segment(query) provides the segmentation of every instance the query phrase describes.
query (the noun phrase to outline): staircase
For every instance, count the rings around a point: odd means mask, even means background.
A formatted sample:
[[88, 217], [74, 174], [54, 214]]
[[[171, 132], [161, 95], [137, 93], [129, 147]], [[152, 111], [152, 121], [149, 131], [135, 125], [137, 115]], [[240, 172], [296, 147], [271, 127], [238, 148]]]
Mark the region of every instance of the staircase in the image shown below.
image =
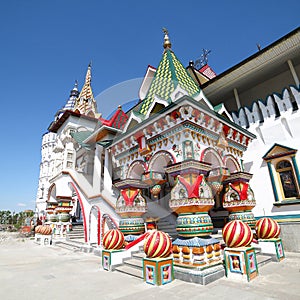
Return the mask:
[[126, 274], [136, 277], [140, 279], [143, 279], [143, 263], [142, 259], [146, 257], [146, 256], [142, 250], [139, 251], [141, 252], [134, 253], [131, 258], [125, 259], [123, 262], [123, 264], [114, 268], [114, 271], [117, 271]]
[[162, 231], [168, 234], [171, 238], [173, 240], [177, 238], [178, 234], [176, 230], [176, 224], [171, 224], [168, 220], [164, 219], [160, 219], [157, 223], [157, 227], [159, 231]]
[[79, 223], [80, 224], [73, 223], [72, 226], [72, 230], [66, 234], [66, 240], [70, 241], [72, 240], [77, 242], [81, 242], [84, 243], [84, 229], [83, 224]]
[[81, 252], [90, 253], [94, 251], [94, 249], [93, 245], [89, 245], [85, 243], [84, 234], [84, 228], [82, 223], [73, 223], [72, 230], [66, 234], [66, 239], [60, 239], [55, 241], [54, 239], [53, 243], [54, 245], [59, 247], [65, 249], [75, 252]]
[[82, 242], [67, 240], [59, 240], [55, 241], [54, 239], [53, 244], [54, 245], [64, 249], [75, 252], [81, 252], [85, 244]]

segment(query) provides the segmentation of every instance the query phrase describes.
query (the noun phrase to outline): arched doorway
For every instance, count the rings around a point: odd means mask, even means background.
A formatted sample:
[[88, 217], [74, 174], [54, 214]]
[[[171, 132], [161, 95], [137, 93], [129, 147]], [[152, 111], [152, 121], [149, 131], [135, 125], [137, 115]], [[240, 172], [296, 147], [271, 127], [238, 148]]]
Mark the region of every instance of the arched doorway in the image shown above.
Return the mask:
[[[149, 162], [148, 167], [148, 171], [151, 172], [156, 172], [160, 174], [164, 182], [161, 184], [159, 184], [160, 188], [160, 191], [155, 193], [155, 195], [152, 191], [150, 196], [152, 200], [157, 201], [161, 207], [165, 208], [166, 210], [170, 210], [169, 203], [171, 188], [173, 184], [173, 179], [169, 177], [165, 170], [166, 167], [175, 163], [176, 163], [176, 159], [169, 152], [165, 151], [157, 151], [152, 157]], [[151, 187], [153, 192], [153, 187]]]
[[73, 182], [69, 182], [69, 186], [72, 191], [73, 194], [76, 194], [77, 199], [80, 206], [81, 213], [83, 222], [84, 236], [84, 240], [86, 244], [88, 242], [87, 227], [87, 223], [85, 213], [85, 211], [82, 199], [80, 194], [76, 186]]
[[100, 228], [101, 228], [100, 224], [101, 220], [101, 214], [100, 209], [98, 206], [94, 205], [91, 208], [89, 216], [89, 244], [93, 245], [100, 245], [101, 239], [100, 235], [101, 233]]

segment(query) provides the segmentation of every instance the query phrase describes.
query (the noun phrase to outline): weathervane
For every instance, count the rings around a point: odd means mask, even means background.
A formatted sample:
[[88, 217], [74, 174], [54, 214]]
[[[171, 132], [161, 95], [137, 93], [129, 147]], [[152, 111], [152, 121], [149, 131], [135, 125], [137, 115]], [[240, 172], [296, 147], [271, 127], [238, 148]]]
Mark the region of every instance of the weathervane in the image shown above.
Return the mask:
[[206, 49], [202, 49], [202, 53], [203, 52], [200, 57], [200, 58], [195, 61], [195, 68], [199, 69], [205, 65], [208, 64], [208, 54], [212, 53], [211, 52], [211, 50]]

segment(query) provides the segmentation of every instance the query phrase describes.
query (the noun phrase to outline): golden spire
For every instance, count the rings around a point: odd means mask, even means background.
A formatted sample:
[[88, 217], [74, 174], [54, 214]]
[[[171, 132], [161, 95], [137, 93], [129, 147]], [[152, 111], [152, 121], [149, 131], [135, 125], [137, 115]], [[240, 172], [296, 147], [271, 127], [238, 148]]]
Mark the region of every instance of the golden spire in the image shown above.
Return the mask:
[[164, 36], [164, 43], [163, 45], [164, 49], [171, 49], [172, 44], [171, 43], [169, 39], [168, 32], [169, 31], [165, 28], [163, 28], [163, 31], [165, 35]]
[[75, 103], [74, 111], [78, 110], [81, 114], [86, 114], [95, 115], [97, 112], [96, 102], [93, 95], [91, 84], [91, 63], [89, 63], [85, 78], [85, 82], [79, 95]]

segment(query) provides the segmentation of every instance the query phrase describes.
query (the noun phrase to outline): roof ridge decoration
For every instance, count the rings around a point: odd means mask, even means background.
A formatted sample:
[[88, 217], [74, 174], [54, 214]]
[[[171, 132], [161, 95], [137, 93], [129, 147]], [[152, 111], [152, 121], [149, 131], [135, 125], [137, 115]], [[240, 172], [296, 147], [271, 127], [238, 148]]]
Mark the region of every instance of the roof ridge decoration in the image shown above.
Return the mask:
[[149, 89], [146, 95], [140, 108], [139, 113], [143, 115], [149, 115], [149, 110], [154, 106], [152, 105], [156, 98], [163, 100], [170, 104], [175, 99], [172, 99], [172, 95], [174, 95], [174, 91], [179, 88], [181, 92], [184, 91], [186, 95], [194, 97], [201, 93], [200, 89], [171, 49], [171, 43], [168, 35], [168, 31], [164, 28], [164, 45], [163, 43], [164, 50], [163, 55], [155, 73]]
[[75, 103], [74, 111], [78, 111], [82, 114], [84, 114], [90, 116], [95, 116], [97, 113], [97, 105], [93, 95], [91, 84], [91, 63], [89, 63], [85, 78], [85, 82], [79, 95]]

